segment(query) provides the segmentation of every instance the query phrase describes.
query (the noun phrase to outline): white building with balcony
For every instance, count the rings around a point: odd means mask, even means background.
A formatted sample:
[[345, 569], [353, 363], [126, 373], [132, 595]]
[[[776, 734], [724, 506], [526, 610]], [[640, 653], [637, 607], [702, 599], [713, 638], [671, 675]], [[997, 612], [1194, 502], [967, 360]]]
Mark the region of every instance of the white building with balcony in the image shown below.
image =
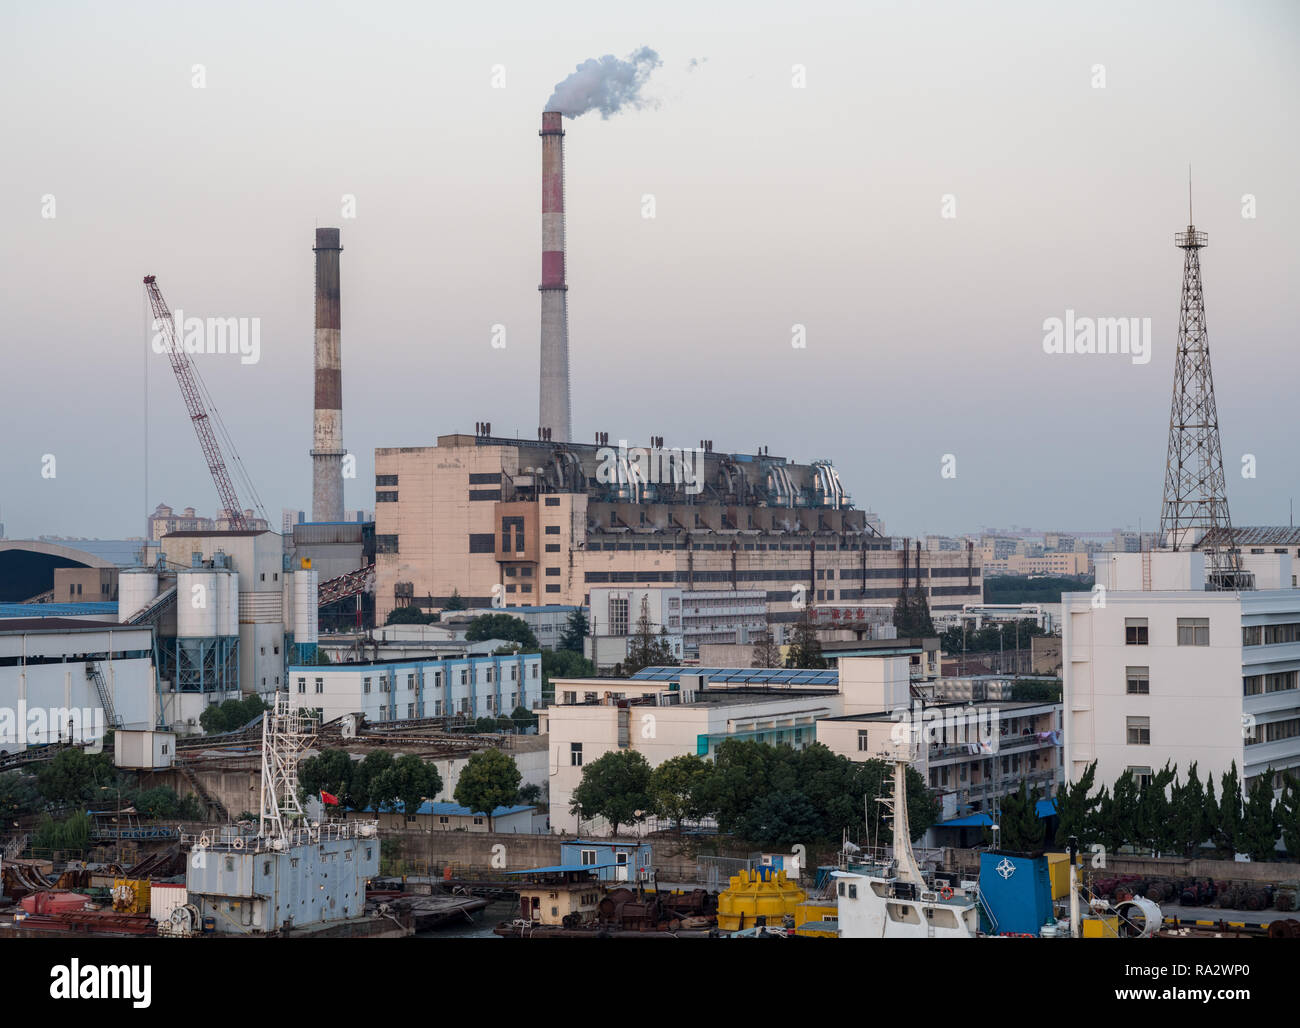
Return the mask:
[[1254, 574], [1259, 591], [1204, 591], [1204, 563], [1201, 553], [1158, 551], [1135, 554], [1112, 554], [1098, 560], [1098, 587], [1093, 592], [1063, 595], [1063, 658], [1066, 776], [1072, 781], [1095, 759], [1098, 785], [1111, 785], [1123, 772], [1145, 777], [1172, 761], [1183, 775], [1194, 760], [1202, 780], [1212, 774], [1216, 780], [1235, 763], [1245, 785], [1271, 768], [1276, 790], [1283, 770], [1300, 768], [1300, 590], [1291, 587], [1289, 554], [1242, 554], [1243, 565]]

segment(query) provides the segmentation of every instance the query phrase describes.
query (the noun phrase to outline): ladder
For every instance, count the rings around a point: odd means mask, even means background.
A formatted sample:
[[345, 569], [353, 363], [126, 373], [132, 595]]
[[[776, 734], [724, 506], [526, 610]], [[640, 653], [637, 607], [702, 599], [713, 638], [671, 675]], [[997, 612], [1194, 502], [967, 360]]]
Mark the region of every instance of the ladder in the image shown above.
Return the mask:
[[1143, 550], [1142, 555], [1143, 591], [1151, 591], [1152, 587], [1151, 562], [1151, 550]]
[[114, 728], [119, 727], [119, 722], [113, 706], [112, 697], [101, 672], [98, 663], [94, 661], [86, 661], [86, 678], [94, 682], [106, 721], [106, 726]]

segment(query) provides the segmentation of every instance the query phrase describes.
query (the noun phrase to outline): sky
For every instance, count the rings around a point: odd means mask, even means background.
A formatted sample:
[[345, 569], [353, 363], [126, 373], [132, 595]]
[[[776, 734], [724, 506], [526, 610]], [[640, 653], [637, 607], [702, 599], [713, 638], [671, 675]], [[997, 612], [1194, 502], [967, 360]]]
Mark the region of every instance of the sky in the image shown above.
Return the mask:
[[[1159, 516], [1183, 258], [1172, 237], [1186, 226], [1191, 165], [1208, 325], [1232, 517], [1236, 524], [1285, 524], [1300, 481], [1294, 412], [1300, 180], [1300, 6], [1292, 2], [1010, 3], [586, 3], [439, 5], [367, 3], [40, 4], [0, 12], [1, 238], [0, 515], [9, 536], [138, 536], [156, 503], [214, 513], [217, 497], [165, 355], [154, 353], [141, 278], [154, 273], [170, 306], [191, 316], [259, 318], [259, 360], [219, 353], [194, 357], [275, 529], [283, 508], [310, 509], [314, 227], [339, 226], [342, 238], [343, 439], [357, 460], [345, 507], [373, 509], [373, 449], [424, 445], [490, 420], [495, 434], [536, 437], [540, 258], [540, 111], [557, 84], [585, 60], [651, 48], [660, 56], [638, 109], [566, 119], [567, 262], [574, 438], [666, 442], [834, 461], [856, 506], [876, 511], [895, 535], [958, 533], [1011, 524], [1073, 531], [1155, 527]], [[1151, 356], [1044, 353], [1046, 319], [1149, 317]]]

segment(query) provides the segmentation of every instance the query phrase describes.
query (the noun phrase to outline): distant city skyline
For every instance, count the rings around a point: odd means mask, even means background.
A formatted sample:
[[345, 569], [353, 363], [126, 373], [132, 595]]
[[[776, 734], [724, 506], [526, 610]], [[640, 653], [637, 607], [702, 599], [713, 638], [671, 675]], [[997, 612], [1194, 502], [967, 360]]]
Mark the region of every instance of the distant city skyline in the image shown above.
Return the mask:
[[[0, 271], [7, 282], [0, 504], [8, 537], [135, 537], [163, 496], [215, 516], [219, 503], [166, 360], [151, 348], [140, 278], [155, 273], [170, 305], [198, 318], [258, 319], [258, 359], [212, 353], [194, 356], [268, 513], [311, 509], [314, 228], [337, 225], [341, 232], [342, 437], [356, 464], [343, 489], [345, 510], [373, 508], [375, 447], [423, 446], [490, 420], [497, 435], [535, 438], [538, 382], [539, 111], [582, 61], [652, 48], [662, 62], [643, 84], [647, 107], [565, 120], [568, 302], [574, 439], [713, 441], [716, 450], [833, 459], [851, 498], [901, 537], [972, 534], [980, 524], [1086, 525], [1152, 532], [1159, 520], [1182, 262], [1172, 237], [1187, 225], [1186, 166], [1192, 164], [1210, 342], [1233, 524], [1289, 525], [1300, 465], [1288, 416], [1297, 369], [1293, 317], [1300, 228], [1298, 111], [1300, 12], [1294, 4], [1104, 3], [1067, 11], [1035, 5], [756, 4], [665, 5], [649, 20], [594, 4], [439, 12], [413, 4], [377, 4], [314, 12], [226, 4], [219, 19], [128, 2], [108, 10], [80, 2], [6, 12], [0, 79], [9, 95], [41, 97], [0, 111], [8, 152], [0, 177]], [[1048, 321], [1150, 319], [1149, 358], [1044, 352]]]

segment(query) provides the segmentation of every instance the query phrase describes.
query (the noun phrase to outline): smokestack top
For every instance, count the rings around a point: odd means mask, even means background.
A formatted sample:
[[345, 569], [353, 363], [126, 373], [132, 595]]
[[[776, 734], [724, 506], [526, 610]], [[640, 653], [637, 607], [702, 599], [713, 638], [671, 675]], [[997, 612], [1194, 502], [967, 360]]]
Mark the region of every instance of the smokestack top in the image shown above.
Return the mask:
[[341, 250], [340, 241], [340, 230], [336, 228], [315, 228], [315, 243], [314, 250], [328, 249], [333, 250]]
[[563, 114], [559, 111], [551, 111], [549, 110], [542, 113], [542, 128], [538, 135], [549, 135], [556, 134], [563, 135], [564, 131], [562, 125]]

